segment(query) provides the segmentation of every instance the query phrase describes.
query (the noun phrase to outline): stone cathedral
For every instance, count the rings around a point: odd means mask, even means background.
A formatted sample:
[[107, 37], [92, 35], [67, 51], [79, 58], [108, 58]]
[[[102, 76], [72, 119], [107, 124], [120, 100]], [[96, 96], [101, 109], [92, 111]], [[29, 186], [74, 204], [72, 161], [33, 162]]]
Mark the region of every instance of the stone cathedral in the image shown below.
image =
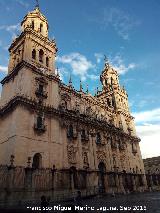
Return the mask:
[[102, 86], [102, 90], [97, 92], [95, 96], [91, 95], [88, 91], [84, 92], [81, 83], [79, 91], [74, 89], [71, 79], [67, 85], [62, 82], [55, 66], [55, 60], [57, 52], [56, 40], [50, 40], [48, 36], [48, 21], [37, 6], [33, 11], [28, 13], [21, 22], [21, 34], [15, 38], [9, 48], [10, 55], [7, 76], [1, 81], [2, 87], [2, 92], [0, 102], [0, 165], [10, 165], [10, 168], [28, 168], [25, 172], [30, 170], [33, 177], [37, 170], [40, 172], [46, 169], [52, 172], [56, 176], [54, 180], [54, 190], [70, 190], [79, 189], [84, 190], [96, 188], [102, 192], [109, 192], [142, 191], [146, 189], [146, 182], [144, 168], [139, 145], [140, 140], [136, 134], [134, 118], [130, 113], [128, 102], [128, 96], [125, 88], [120, 86], [117, 72], [109, 63], [106, 59], [104, 67], [100, 75], [100, 79]]

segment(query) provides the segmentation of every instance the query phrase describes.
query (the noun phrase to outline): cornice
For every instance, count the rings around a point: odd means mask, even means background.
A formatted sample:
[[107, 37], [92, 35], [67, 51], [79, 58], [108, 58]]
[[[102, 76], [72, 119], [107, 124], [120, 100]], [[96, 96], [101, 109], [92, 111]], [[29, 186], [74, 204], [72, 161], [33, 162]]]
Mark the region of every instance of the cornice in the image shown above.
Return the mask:
[[98, 98], [91, 95], [89, 95], [83, 92], [80, 92], [76, 90], [73, 88], [68, 88], [70, 87], [62, 83], [60, 85], [61, 90], [65, 92], [67, 92], [76, 96], [77, 97], [82, 99], [82, 101], [86, 101], [89, 104], [96, 105], [101, 108], [105, 110], [106, 110], [106, 108], [109, 113], [113, 113], [116, 114], [116, 111], [112, 108], [108, 107], [100, 102]]
[[42, 35], [33, 30], [29, 27], [27, 28], [26, 28], [24, 32], [23, 32], [14, 40], [13, 41], [11, 45], [8, 50], [11, 51], [11, 49], [13, 49], [16, 45], [23, 37], [26, 38], [24, 37], [31, 34], [35, 37], [38, 38], [44, 42], [48, 45], [55, 48], [57, 52], [57, 50], [58, 50], [56, 46], [56, 44], [54, 40], [52, 41], [50, 41], [48, 37], [45, 37]]
[[3, 85], [6, 83], [7, 83], [17, 75], [20, 70], [24, 67], [26, 67], [32, 70], [32, 72], [36, 73], [47, 78], [49, 79], [47, 80], [53, 80], [57, 82], [61, 82], [60, 81], [59, 77], [58, 79], [56, 75], [50, 75], [46, 73], [43, 73], [40, 69], [33, 65], [25, 61], [21, 61], [12, 71], [12, 72], [7, 75], [1, 82], [2, 86]]
[[39, 110], [43, 111], [46, 115], [51, 116], [56, 116], [60, 119], [62, 119], [71, 120], [76, 122], [85, 124], [90, 127], [93, 128], [99, 129], [105, 131], [112, 132], [113, 134], [117, 134], [122, 136], [128, 139], [129, 140], [136, 142], [140, 142], [140, 140], [138, 137], [129, 135], [122, 130], [114, 126], [103, 120], [98, 119], [85, 114], [81, 114], [78, 112], [74, 110], [66, 110], [58, 108], [59, 109], [57, 109], [50, 105], [39, 105], [36, 100], [37, 99], [29, 99], [28, 97], [22, 96], [17, 96], [12, 99], [4, 106], [0, 109], [0, 117], [2, 117], [4, 116], [11, 111], [13, 111], [18, 105], [22, 105], [26, 107], [30, 110], [39, 111]]

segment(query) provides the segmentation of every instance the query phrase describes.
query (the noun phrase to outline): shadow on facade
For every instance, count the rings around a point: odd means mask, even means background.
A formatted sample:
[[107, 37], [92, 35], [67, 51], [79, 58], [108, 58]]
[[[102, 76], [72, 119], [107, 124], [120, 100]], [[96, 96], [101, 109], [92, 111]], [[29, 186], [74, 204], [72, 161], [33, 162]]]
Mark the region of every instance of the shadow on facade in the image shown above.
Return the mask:
[[92, 171], [88, 169], [84, 170], [79, 170], [73, 166], [68, 169], [64, 169], [60, 170], [56, 169], [54, 165], [52, 169], [39, 168], [41, 161], [41, 156], [36, 154], [33, 163], [33, 168], [29, 167], [25, 168], [24, 167], [4, 166], [0, 165], [0, 197], [1, 205], [11, 205], [28, 200], [32, 201], [35, 200], [40, 200], [40, 197], [44, 194], [51, 197], [52, 200], [57, 201], [70, 200], [74, 198], [76, 191], [81, 189], [82, 197], [92, 196], [100, 194], [117, 193], [142, 192], [146, 190], [159, 189], [160, 187], [160, 174], [148, 174], [145, 176], [144, 174], [128, 173], [126, 171], [120, 172], [106, 172], [105, 166], [103, 162], [100, 162], [97, 171]]

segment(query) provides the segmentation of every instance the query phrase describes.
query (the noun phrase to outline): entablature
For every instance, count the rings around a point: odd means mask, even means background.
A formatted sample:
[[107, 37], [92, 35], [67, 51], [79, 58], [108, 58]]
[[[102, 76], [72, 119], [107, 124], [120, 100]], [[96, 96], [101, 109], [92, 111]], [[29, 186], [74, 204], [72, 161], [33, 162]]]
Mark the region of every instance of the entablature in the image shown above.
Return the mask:
[[[9, 46], [9, 50], [10, 52], [12, 48], [13, 50], [17, 45], [17, 43], [20, 43], [23, 39], [23, 41], [27, 38], [34, 38], [34, 40], [35, 42], [35, 39], [39, 39], [39, 43], [37, 44], [41, 45], [42, 40], [43, 41], [45, 45], [46, 48], [48, 46], [49, 50], [50, 49], [49, 47], [57, 49], [56, 50], [56, 51], [58, 50], [56, 46], [55, 40], [50, 40], [46, 37], [45, 37], [42, 35], [37, 33], [33, 30], [32, 29], [31, 27], [27, 27], [24, 32], [21, 33], [18, 37], [14, 39], [10, 47]], [[37, 41], [38, 43], [38, 40]]]
[[57, 116], [58, 119], [63, 122], [64, 119], [69, 120], [77, 121], [91, 128], [99, 129], [99, 130], [103, 131], [107, 131], [121, 135], [130, 141], [135, 142], [140, 142], [140, 140], [137, 136], [133, 136], [126, 133], [122, 130], [110, 124], [106, 121], [101, 119], [96, 119], [95, 117], [91, 117], [87, 115], [77, 113], [76, 111], [70, 110], [64, 109], [66, 110], [57, 109], [52, 106], [48, 105], [38, 105], [36, 99], [29, 99], [28, 97], [18, 96], [17, 96], [12, 99], [4, 106], [0, 108], [0, 116], [2, 117], [7, 113], [10, 111], [11, 111], [18, 105], [22, 105], [26, 106], [29, 110], [40, 110], [44, 112], [46, 116]]

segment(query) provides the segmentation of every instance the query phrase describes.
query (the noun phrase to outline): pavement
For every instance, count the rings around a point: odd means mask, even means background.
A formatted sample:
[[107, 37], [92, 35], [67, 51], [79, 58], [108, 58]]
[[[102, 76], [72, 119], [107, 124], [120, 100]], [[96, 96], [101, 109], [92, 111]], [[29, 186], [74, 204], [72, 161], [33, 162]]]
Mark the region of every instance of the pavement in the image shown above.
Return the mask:
[[[58, 203], [51, 202], [48, 208], [44, 209], [41, 209], [40, 204], [38, 201], [36, 206], [29, 206], [9, 207], [6, 209], [0, 209], [0, 213], [10, 213], [14, 212], [18, 213], [37, 212], [78, 212], [97, 212], [101, 213], [104, 212], [109, 213], [113, 212], [115, 213], [119, 212], [132, 213], [136, 213], [140, 212], [147, 213], [160, 213], [160, 192], [148, 192], [144, 193], [138, 193], [122, 195], [117, 195], [113, 196], [109, 195], [105, 196], [100, 196], [92, 197], [87, 199], [83, 199], [82, 201], [77, 204], [73, 201], [68, 202]], [[72, 211], [71, 209], [72, 206]]]

